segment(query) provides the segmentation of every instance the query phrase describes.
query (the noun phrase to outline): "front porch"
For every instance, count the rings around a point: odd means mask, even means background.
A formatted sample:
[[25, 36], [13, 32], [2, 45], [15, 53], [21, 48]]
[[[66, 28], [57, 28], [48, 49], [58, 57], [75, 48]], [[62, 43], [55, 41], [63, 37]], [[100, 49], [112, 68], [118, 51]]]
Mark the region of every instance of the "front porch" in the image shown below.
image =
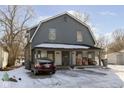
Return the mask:
[[69, 66], [83, 67], [83, 66], [87, 67], [91, 66], [89, 67], [96, 66], [101, 66], [101, 62], [100, 59], [101, 61], [100, 55], [101, 49], [94, 48], [90, 48], [86, 47], [87, 46], [81, 48], [81, 46], [77, 47], [73, 46], [73, 48], [62, 48], [58, 47], [60, 48], [57, 47], [53, 48], [52, 46], [52, 48], [49, 46], [47, 47], [43, 47], [39, 46], [41, 47], [36, 47], [36, 48], [32, 50], [32, 57], [33, 59], [31, 60], [34, 60], [38, 58], [42, 58], [46, 57], [54, 61], [56, 66], [61, 67], [71, 67]]

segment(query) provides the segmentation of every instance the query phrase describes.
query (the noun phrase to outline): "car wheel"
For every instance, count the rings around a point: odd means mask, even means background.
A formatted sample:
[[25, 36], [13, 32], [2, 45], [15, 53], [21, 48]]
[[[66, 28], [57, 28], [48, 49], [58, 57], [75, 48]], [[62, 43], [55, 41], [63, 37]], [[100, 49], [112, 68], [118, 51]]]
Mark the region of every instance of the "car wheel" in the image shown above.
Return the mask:
[[38, 74], [36, 70], [33, 71], [34, 75], [37, 75]]
[[52, 74], [55, 74], [56, 71], [52, 71]]
[[52, 75], [52, 72], [49, 72], [49, 75]]
[[33, 70], [30, 71], [33, 72]]

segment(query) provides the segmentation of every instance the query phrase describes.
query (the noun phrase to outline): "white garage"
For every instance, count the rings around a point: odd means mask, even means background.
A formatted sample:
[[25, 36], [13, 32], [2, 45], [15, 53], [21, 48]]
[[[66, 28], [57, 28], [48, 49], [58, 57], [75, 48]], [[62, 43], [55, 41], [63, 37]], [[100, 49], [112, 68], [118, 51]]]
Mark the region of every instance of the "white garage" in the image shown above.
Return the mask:
[[113, 64], [124, 65], [124, 50], [123, 49], [122, 51], [111, 53], [107, 55], [108, 61], [108, 63]]

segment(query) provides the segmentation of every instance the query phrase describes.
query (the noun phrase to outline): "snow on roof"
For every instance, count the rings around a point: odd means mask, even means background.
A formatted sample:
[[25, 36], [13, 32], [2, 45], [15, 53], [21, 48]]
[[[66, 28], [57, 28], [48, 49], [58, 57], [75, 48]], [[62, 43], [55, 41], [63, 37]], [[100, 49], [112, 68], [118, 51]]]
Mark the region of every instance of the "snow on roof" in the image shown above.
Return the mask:
[[62, 44], [48, 44], [45, 43], [37, 45], [36, 44], [35, 48], [59, 48], [64, 49], [62, 48], [67, 49], [86, 49], [90, 48], [90, 47], [78, 45], [74, 45]]

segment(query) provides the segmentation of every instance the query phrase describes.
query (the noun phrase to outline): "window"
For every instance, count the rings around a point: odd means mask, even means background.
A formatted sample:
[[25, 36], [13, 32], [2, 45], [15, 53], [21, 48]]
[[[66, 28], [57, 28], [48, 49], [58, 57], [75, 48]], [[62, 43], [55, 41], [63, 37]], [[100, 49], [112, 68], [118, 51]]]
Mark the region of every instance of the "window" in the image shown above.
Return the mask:
[[64, 22], [67, 22], [67, 17], [65, 16], [64, 18]]
[[38, 58], [37, 57], [36, 51], [34, 51], [34, 59]]
[[82, 42], [83, 40], [81, 31], [77, 31], [77, 42]]
[[56, 38], [56, 29], [52, 28], [53, 29], [49, 29], [49, 40], [55, 40]]
[[93, 55], [95, 55], [94, 52], [88, 52], [88, 58], [93, 58]]
[[41, 51], [39, 49], [37, 52], [37, 58], [41, 58]]

